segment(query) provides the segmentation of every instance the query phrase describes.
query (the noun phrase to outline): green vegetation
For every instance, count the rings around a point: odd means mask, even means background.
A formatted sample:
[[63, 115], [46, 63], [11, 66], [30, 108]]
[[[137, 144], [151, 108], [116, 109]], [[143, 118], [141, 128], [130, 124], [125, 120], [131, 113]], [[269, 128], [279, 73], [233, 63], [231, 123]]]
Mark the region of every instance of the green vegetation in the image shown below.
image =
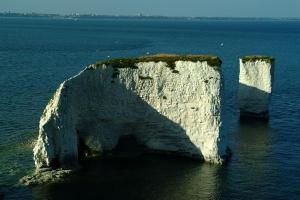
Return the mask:
[[113, 67], [116, 72], [117, 70], [115, 69], [124, 68], [131, 68], [135, 69], [139, 68], [135, 64], [142, 62], [165, 62], [167, 63], [167, 67], [171, 69], [173, 73], [179, 73], [179, 71], [175, 70], [175, 62], [178, 61], [204, 62], [206, 61], [208, 64], [218, 70], [220, 70], [221, 61], [217, 56], [205, 55], [188, 55], [184, 56], [184, 55], [162, 54], [157, 54], [159, 55], [145, 56], [147, 57], [129, 58], [118, 58], [100, 62], [96, 63], [96, 67], [98, 67], [104, 64], [109, 65]]
[[[137, 64], [136, 66], [137, 63], [146, 62], [154, 62], [156, 63], [161, 62], [165, 62], [167, 67], [174, 73], [179, 74], [179, 71], [175, 69], [176, 65], [175, 64], [176, 61], [207, 62], [208, 65], [219, 71], [220, 70], [220, 66], [222, 62], [217, 56], [205, 55], [183, 55], [163, 54], [159, 54], [155, 55], [143, 57], [131, 58], [117, 58], [109, 60], [98, 62], [97, 62], [95, 66], [87, 68], [90, 69], [94, 69], [103, 65], [111, 66], [113, 69], [112, 79], [117, 78], [119, 74], [119, 69], [121, 68], [125, 68], [138, 69]], [[144, 80], [147, 79], [153, 79], [150, 77], [144, 77], [140, 76], [139, 78]]]
[[241, 57], [243, 63], [250, 62], [260, 61], [264, 61], [271, 64], [273, 63], [275, 59], [273, 57], [269, 56], [255, 55], [250, 55], [252, 56], [247, 56]]

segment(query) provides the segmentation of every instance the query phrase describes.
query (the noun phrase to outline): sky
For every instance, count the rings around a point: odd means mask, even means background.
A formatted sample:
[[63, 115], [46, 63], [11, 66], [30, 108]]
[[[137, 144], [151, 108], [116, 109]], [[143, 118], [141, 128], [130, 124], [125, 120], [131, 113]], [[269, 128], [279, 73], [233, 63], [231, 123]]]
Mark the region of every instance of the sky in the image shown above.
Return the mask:
[[180, 16], [195, 17], [300, 17], [300, 0], [0, 0], [0, 12], [6, 11], [27, 13], [30, 12], [46, 13], [69, 14], [73, 13], [88, 14], [90, 13], [108, 15], [136, 15], [141, 12], [144, 15]]

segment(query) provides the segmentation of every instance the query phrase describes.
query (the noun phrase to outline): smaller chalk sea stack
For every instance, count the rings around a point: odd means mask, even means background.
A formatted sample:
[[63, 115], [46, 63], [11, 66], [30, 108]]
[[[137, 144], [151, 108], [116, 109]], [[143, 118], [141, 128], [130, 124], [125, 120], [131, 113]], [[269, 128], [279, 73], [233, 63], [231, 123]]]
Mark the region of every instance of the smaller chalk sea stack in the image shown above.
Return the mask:
[[226, 158], [226, 150], [227, 146], [226, 135], [222, 125], [222, 90], [221, 61], [218, 57], [202, 55], [185, 56], [169, 55], [158, 55], [146, 57], [125, 59], [115, 59], [97, 63], [86, 68], [77, 75], [63, 82], [58, 89], [46, 107], [40, 120], [38, 140], [34, 148], [34, 158], [37, 171], [46, 168], [61, 168], [66, 169], [77, 165], [80, 154], [88, 155], [95, 152], [99, 155], [114, 150], [122, 137], [134, 137], [138, 144], [144, 145], [151, 152], [172, 153], [177, 155], [200, 159], [213, 163], [222, 163]]
[[272, 88], [274, 76], [274, 58], [267, 56], [246, 56], [241, 58], [240, 59], [240, 63], [239, 86], [239, 100], [240, 114], [241, 118], [248, 117], [255, 118], [268, 119], [269, 115], [269, 105], [272, 92]]

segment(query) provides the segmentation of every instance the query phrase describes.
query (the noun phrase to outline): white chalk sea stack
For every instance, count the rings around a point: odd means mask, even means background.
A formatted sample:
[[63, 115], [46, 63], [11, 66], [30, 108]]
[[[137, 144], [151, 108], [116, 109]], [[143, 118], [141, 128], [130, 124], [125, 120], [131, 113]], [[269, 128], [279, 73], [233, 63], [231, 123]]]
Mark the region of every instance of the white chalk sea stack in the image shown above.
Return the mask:
[[34, 159], [37, 170], [44, 168], [66, 168], [77, 164], [81, 148], [86, 148], [91, 152], [108, 152], [114, 149], [121, 137], [130, 135], [136, 139], [137, 143], [143, 145], [151, 151], [172, 153], [183, 156], [199, 159], [214, 163], [222, 163], [226, 157], [226, 150], [227, 146], [226, 135], [222, 125], [222, 79], [220, 66], [221, 62], [218, 57], [197, 55], [191, 56], [159, 55], [155, 56], [127, 59], [118, 59], [106, 61], [89, 66], [77, 75], [65, 81], [61, 84], [43, 112], [40, 120], [38, 140], [34, 148]]
[[274, 60], [272, 57], [264, 56], [245, 56], [240, 59], [239, 89], [239, 101], [240, 113], [241, 117], [253, 117], [265, 119], [268, 119], [268, 115], [270, 100], [272, 92], [272, 88], [274, 76]]

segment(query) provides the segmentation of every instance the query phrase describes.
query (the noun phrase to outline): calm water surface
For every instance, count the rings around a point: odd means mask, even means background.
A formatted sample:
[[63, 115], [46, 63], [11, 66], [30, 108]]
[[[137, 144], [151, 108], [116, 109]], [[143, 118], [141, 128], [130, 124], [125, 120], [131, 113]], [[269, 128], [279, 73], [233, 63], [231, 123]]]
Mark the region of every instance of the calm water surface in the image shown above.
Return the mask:
[[[0, 172], [0, 191], [6, 199], [38, 199], [93, 198], [100, 197], [104, 199], [264, 199], [300, 199], [300, 56], [300, 21], [183, 21], [165, 20], [160, 21], [150, 20], [63, 20], [8, 18], [0, 18]], [[220, 56], [223, 61], [222, 70], [224, 77], [226, 97], [226, 120], [230, 146], [233, 152], [232, 160], [225, 166], [203, 164], [186, 159], [172, 158], [148, 155], [140, 158], [127, 160], [111, 159], [90, 161], [81, 172], [68, 178], [65, 183], [42, 186], [31, 189], [14, 186], [18, 179], [34, 170], [34, 164], [32, 158], [32, 148], [36, 137], [39, 118], [46, 104], [60, 83], [66, 78], [76, 74], [87, 65], [111, 57], [124, 57], [145, 55], [148, 53], [213, 54]], [[238, 57], [249, 54], [265, 54], [274, 56], [276, 60], [274, 92], [270, 109], [270, 123], [255, 122], [244, 124], [239, 123], [236, 98], [238, 82]]]

